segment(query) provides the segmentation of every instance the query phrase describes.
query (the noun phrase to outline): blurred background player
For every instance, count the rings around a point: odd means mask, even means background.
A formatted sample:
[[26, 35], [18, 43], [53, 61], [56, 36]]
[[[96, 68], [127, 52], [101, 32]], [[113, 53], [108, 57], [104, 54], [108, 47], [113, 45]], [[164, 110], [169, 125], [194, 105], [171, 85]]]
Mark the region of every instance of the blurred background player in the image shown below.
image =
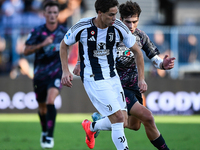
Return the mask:
[[62, 73], [61, 64], [59, 53], [60, 43], [65, 34], [67, 30], [63, 26], [59, 25], [57, 19], [59, 12], [59, 4], [55, 1], [45, 1], [43, 9], [44, 9], [44, 16], [46, 20], [46, 24], [44, 24], [33, 29], [29, 35], [25, 45], [24, 55], [29, 55], [35, 52], [34, 71], [34, 76], [33, 83], [34, 89], [39, 106], [39, 112], [38, 112], [42, 129], [42, 132], [40, 142], [42, 148], [53, 148], [54, 144], [53, 134], [55, 125], [56, 116], [57, 112], [54, 103], [55, 99], [59, 94], [60, 89], [61, 85], [60, 81]]

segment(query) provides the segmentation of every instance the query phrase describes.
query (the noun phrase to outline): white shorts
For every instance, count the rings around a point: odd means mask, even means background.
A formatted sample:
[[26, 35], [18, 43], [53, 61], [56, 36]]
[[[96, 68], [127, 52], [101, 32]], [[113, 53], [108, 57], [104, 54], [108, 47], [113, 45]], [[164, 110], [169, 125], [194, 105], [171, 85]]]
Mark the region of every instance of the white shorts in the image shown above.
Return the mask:
[[97, 110], [104, 116], [109, 116], [113, 114], [119, 110], [126, 110], [127, 112], [127, 108], [124, 93], [120, 80], [118, 76], [115, 76], [115, 77], [104, 80], [94, 81], [88, 81], [84, 80], [84, 87], [92, 103]]

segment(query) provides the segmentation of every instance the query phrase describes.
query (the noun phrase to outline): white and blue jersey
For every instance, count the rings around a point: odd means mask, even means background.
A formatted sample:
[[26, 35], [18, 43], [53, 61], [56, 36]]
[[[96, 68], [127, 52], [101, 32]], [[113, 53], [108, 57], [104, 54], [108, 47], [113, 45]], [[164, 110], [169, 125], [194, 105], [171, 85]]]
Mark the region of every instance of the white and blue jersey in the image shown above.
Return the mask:
[[117, 19], [113, 25], [108, 27], [104, 29], [101, 29], [97, 27], [93, 24], [93, 19], [95, 18], [85, 18], [83, 19], [82, 19], [77, 23], [69, 29], [64, 38], [64, 42], [68, 45], [71, 45], [79, 41], [79, 54], [81, 62], [81, 70], [80, 75], [82, 79], [83, 82], [85, 80], [90, 81], [94, 81], [107, 79], [113, 77], [117, 74], [115, 63], [117, 52], [117, 44], [122, 41], [128, 48], [132, 47], [135, 44], [136, 40], [135, 36], [131, 34], [130, 30], [127, 27], [127, 26]]

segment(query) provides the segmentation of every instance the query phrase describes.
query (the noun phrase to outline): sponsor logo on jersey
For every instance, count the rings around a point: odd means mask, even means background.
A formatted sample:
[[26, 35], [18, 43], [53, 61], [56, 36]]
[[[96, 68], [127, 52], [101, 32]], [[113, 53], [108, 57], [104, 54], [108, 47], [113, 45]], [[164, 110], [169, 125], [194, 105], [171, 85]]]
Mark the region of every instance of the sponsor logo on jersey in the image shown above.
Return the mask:
[[[120, 141], [120, 143], [124, 143], [126, 140], [125, 136], [120, 137], [118, 138]], [[126, 150], [126, 149], [125, 148], [125, 150]]]
[[94, 35], [95, 33], [95, 31], [91, 31], [91, 35]]
[[45, 52], [55, 51], [59, 51], [60, 45], [59, 43], [55, 44], [53, 43], [44, 47], [43, 48]]
[[125, 56], [130, 56], [131, 53], [130, 50], [126, 50], [124, 53]]
[[56, 87], [60, 87], [60, 79], [56, 79], [54, 83], [54, 84]]
[[47, 32], [42, 32], [42, 35], [47, 36], [48, 35]]
[[117, 50], [117, 57], [123, 56], [127, 56], [132, 57], [134, 56], [134, 53], [132, 51], [131, 52], [129, 48], [125, 47], [118, 47]]
[[88, 41], [96, 41], [94, 37], [95, 36], [93, 36], [89, 38]]
[[101, 56], [105, 56], [110, 54], [110, 50], [108, 49], [106, 49], [106, 44], [104, 43], [99, 43], [97, 46], [97, 50], [94, 50], [94, 52], [93, 56], [96, 57]]
[[106, 49], [106, 44], [104, 43], [99, 43], [97, 46], [98, 51], [99, 50]]
[[109, 41], [112, 42], [113, 41], [114, 33], [108, 33], [109, 37]]
[[105, 107], [108, 107], [109, 111], [112, 111], [112, 107], [110, 104]]
[[67, 39], [68, 39], [71, 34], [69, 33], [68, 33], [65, 35]]

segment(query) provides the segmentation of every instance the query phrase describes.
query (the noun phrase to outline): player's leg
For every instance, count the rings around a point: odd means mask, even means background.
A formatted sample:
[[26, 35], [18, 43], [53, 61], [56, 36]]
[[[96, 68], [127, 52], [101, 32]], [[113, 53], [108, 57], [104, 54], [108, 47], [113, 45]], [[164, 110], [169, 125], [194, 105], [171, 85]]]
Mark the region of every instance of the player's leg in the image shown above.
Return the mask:
[[46, 147], [48, 148], [52, 148], [54, 145], [53, 133], [54, 133], [55, 122], [57, 113], [54, 103], [55, 99], [59, 94], [59, 90], [57, 88], [53, 87], [51, 88], [49, 88], [47, 94], [47, 100], [46, 104], [47, 106], [47, 125], [48, 133], [46, 139]]
[[[84, 86], [89, 97], [93, 104], [100, 113], [105, 116], [107, 116], [110, 118], [104, 118], [98, 121], [91, 123], [90, 129], [91, 131], [98, 130], [110, 130], [112, 127], [112, 139], [117, 149], [125, 149], [129, 146], [127, 146], [127, 142], [124, 133], [124, 125], [125, 119], [124, 114], [127, 114], [122, 112], [121, 107], [124, 111], [126, 106], [125, 99], [123, 100], [122, 95], [123, 97], [123, 92], [122, 87], [120, 91], [119, 92], [118, 86], [121, 87], [121, 85], [120, 80], [118, 83], [115, 78], [111, 81], [102, 81], [97, 83], [99, 84], [91, 85], [92, 84], [88, 85], [84, 81]], [[113, 85], [113, 83], [117, 83], [117, 85]], [[100, 122], [104, 120], [104, 123]], [[120, 105], [124, 104], [123, 105], [123, 106]]]
[[[157, 128], [156, 127], [152, 113], [145, 107], [138, 102], [136, 102], [132, 107], [129, 113], [133, 116], [135, 117], [130, 118], [129, 121], [129, 125], [130, 129], [134, 129], [132, 128], [130, 128], [136, 124], [136, 121], [141, 120], [141, 121], [143, 124], [145, 128], [146, 133], [150, 141], [151, 141], [157, 138], [160, 134]], [[137, 118], [136, 120], [133, 118]]]
[[128, 113], [128, 125], [126, 126], [125, 127], [136, 131], [140, 129], [141, 125], [141, 120], [140, 120], [134, 116], [135, 115], [130, 114], [132, 108], [135, 103], [138, 103], [138, 100], [142, 105], [142, 102], [143, 104], [141, 95], [138, 90], [133, 90], [124, 88], [124, 92], [127, 105]]
[[[141, 104], [143, 102], [139, 103], [138, 101], [134, 103], [134, 104], [129, 111], [129, 114], [132, 116], [129, 116], [128, 128], [136, 130], [140, 128], [140, 121], [142, 122], [145, 128], [146, 134], [148, 138], [155, 147], [160, 150], [168, 150], [168, 148], [165, 142], [165, 141], [157, 128], [155, 123], [154, 118], [150, 110], [149, 110]], [[135, 91], [135, 97], [133, 98], [128, 97], [131, 99], [136, 99], [136, 96], [141, 102], [142, 96], [141, 98], [140, 94]], [[129, 95], [130, 97], [130, 94]]]
[[[111, 122], [108, 116], [103, 116], [105, 117], [102, 117], [96, 120], [93, 119], [91, 131], [95, 132], [103, 130], [104, 131], [111, 131]], [[96, 112], [92, 114], [94, 115], [94, 114], [99, 116], [100, 114]], [[126, 111], [122, 111], [123, 115], [124, 113], [128, 114], [127, 113]]]
[[[127, 111], [121, 110], [120, 110], [107, 117], [103, 117], [102, 119], [95, 121], [91, 123], [90, 131], [95, 132], [101, 130], [107, 131], [110, 130], [112, 131], [112, 139], [117, 149], [124, 149], [128, 148], [125, 135], [124, 134], [124, 125], [125, 119], [124, 114], [127, 114]], [[121, 143], [125, 142], [124, 143], [124, 144]]]
[[38, 113], [40, 121], [40, 126], [41, 124], [42, 131], [40, 139], [40, 144], [42, 148], [45, 148], [45, 145], [47, 133], [47, 112], [46, 101], [46, 97], [47, 93], [46, 92], [46, 88], [45, 83], [40, 81], [34, 80], [34, 90], [39, 107], [38, 109]]
[[107, 116], [103, 117], [103, 118], [92, 122], [92, 126], [91, 130], [94, 132], [101, 131], [101, 130], [106, 131], [111, 131], [111, 123], [108, 117]]
[[113, 91], [114, 93], [112, 94], [110, 92], [111, 97], [109, 98], [113, 97], [113, 95], [114, 94], [115, 95], [118, 97], [116, 98], [119, 104], [119, 106], [114, 104], [113, 103], [113, 107], [119, 108], [118, 107], [120, 106], [120, 110], [113, 114], [109, 116], [108, 116], [110, 121], [112, 125], [111, 124], [112, 130], [112, 139], [117, 149], [121, 149], [125, 150], [128, 149], [128, 144], [125, 135], [124, 130], [124, 126], [128, 125], [127, 124], [127, 117], [128, 119], [127, 113], [127, 109], [126, 102], [123, 89], [122, 88], [120, 80], [118, 77], [114, 77], [112, 80], [111, 85], [113, 87]]
[[90, 129], [90, 130], [94, 132], [94, 131], [103, 130], [111, 130], [112, 132], [112, 139], [117, 149], [127, 149], [128, 147], [126, 139], [124, 132], [124, 122], [126, 122], [127, 117], [124, 117], [124, 114], [127, 115], [127, 111], [121, 110], [120, 110], [107, 117], [105, 117], [97, 121], [93, 122], [92, 121], [92, 125]]
[[39, 109], [38, 113], [40, 120], [40, 121], [42, 128], [42, 132], [47, 132], [46, 120], [46, 116], [47, 112], [46, 103], [45, 102], [41, 103], [39, 101], [38, 106], [39, 104]]
[[60, 77], [61, 77], [59, 73], [58, 74], [54, 76], [54, 78], [46, 80], [45, 82], [47, 83], [47, 96], [46, 100], [47, 110], [47, 127], [48, 133], [46, 139], [46, 148], [53, 148], [54, 144], [54, 140], [53, 136], [55, 125], [56, 118], [57, 112], [55, 107], [54, 102], [56, 98], [59, 94], [60, 88], [61, 88]]
[[[91, 116], [94, 123], [95, 122], [98, 120], [102, 119], [101, 113], [100, 115], [98, 112], [94, 112]], [[100, 131], [101, 130], [97, 130], [95, 134], [94, 135], [95, 138], [99, 135]]]
[[136, 131], [140, 129], [141, 125], [141, 121], [135, 117], [130, 115], [129, 117], [128, 115], [128, 125], [125, 127], [131, 129], [131, 130], [135, 130]]
[[123, 112], [120, 110], [115, 113], [109, 116], [108, 117], [111, 122], [111, 129], [112, 139], [117, 149], [121, 150], [122, 149], [128, 150], [128, 145], [124, 131], [124, 125], [125, 119], [123, 115]]
[[[111, 131], [111, 123], [108, 117], [106, 116], [102, 117], [102, 115], [100, 113], [96, 112], [95, 111], [92, 115], [93, 123], [92, 121], [93, 126], [92, 131], [95, 131], [96, 132], [94, 136], [96, 139], [99, 134], [100, 130], [109, 131]], [[124, 110], [122, 111], [124, 116], [125, 116], [125, 120], [127, 120], [128, 117], [127, 112], [128, 111], [124, 111]]]
[[44, 102], [42, 103], [38, 102], [39, 107], [38, 116], [39, 114], [40, 123], [42, 130], [41, 136], [40, 139], [40, 143], [42, 148], [45, 148], [45, 145], [47, 133], [47, 120], [46, 116], [47, 112], [46, 103]]

